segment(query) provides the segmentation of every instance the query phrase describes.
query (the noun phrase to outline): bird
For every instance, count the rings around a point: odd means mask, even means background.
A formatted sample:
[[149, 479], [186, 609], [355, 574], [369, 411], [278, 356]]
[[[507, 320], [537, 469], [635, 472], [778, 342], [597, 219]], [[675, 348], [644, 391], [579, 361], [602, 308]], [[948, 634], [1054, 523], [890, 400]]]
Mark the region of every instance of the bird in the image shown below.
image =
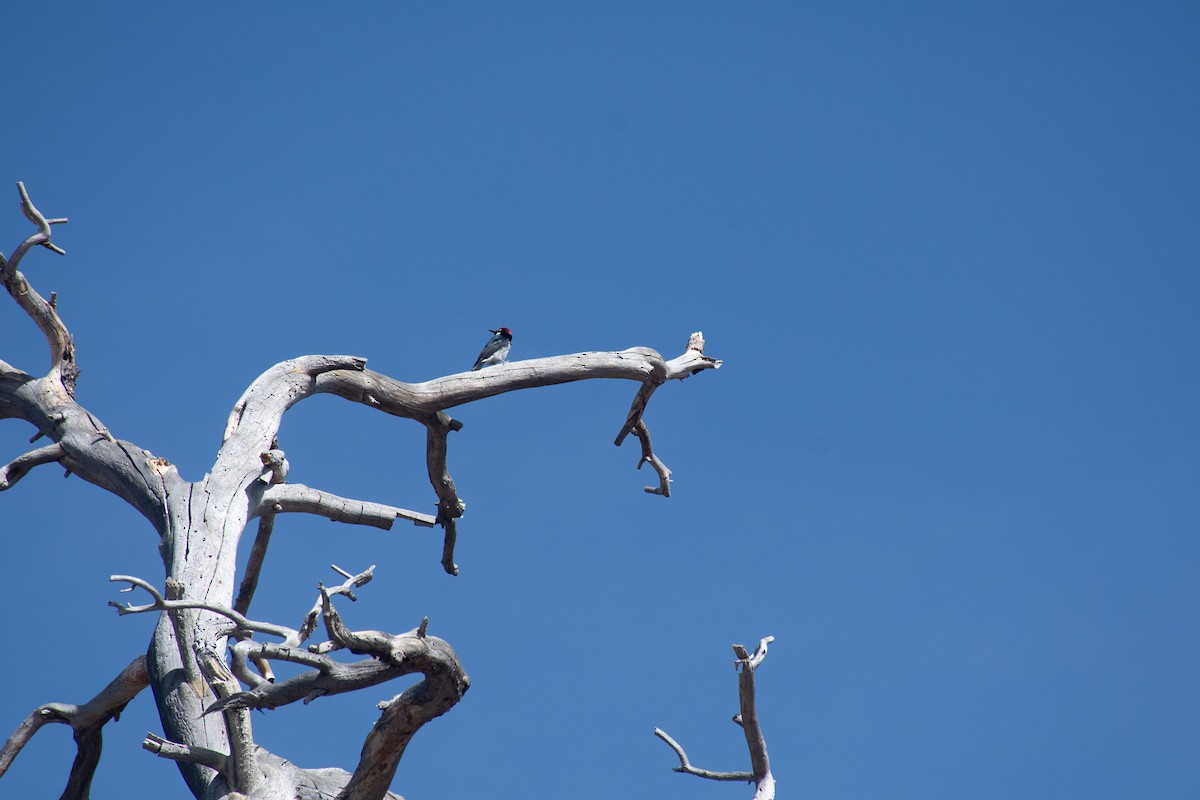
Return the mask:
[[505, 326], [500, 328], [488, 330], [493, 334], [480, 353], [472, 369], [474, 371], [486, 367], [500, 364], [505, 362], [511, 347], [513, 335], [511, 330]]

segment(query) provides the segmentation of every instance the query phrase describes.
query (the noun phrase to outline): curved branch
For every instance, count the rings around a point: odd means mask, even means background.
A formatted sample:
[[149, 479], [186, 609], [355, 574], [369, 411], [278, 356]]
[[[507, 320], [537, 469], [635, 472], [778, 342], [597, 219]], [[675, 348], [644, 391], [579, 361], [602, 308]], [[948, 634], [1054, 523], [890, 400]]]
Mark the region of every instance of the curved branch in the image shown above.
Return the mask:
[[295, 485], [275, 482], [263, 492], [255, 515], [290, 510], [321, 514], [336, 520], [387, 528], [397, 515], [422, 525], [437, 524], [444, 528], [443, 569], [452, 576], [459, 572], [454, 560], [458, 520], [466, 509], [448, 469], [447, 440], [449, 432], [463, 427], [445, 413], [447, 409], [507, 392], [597, 378], [635, 380], [641, 385], [616, 444], [635, 431], [642, 443], [640, 464], [649, 463], [659, 475], [659, 485], [645, 491], [669, 497], [671, 472], [650, 447], [648, 430], [642, 419], [648, 400], [657, 387], [669, 380], [682, 380], [706, 369], [718, 369], [723, 362], [703, 355], [703, 335], [693, 332], [683, 355], [668, 361], [653, 349], [638, 347], [618, 352], [588, 352], [501, 364], [484, 371], [468, 371], [412, 385], [366, 369], [364, 359], [352, 356], [306, 356], [277, 364], [254, 381], [232, 409], [214, 473], [250, 474], [270, 480], [257, 462], [260, 454], [273, 448], [283, 414], [294, 404], [314, 394], [333, 394], [397, 417], [416, 419], [427, 427], [426, 459], [429, 477], [439, 501], [436, 517], [378, 504], [347, 500]]
[[204, 713], [237, 709], [270, 709], [298, 701], [309, 702], [317, 697], [362, 689], [407, 674], [421, 672], [426, 679], [381, 706], [382, 714], [366, 738], [358, 767], [339, 796], [345, 800], [367, 800], [385, 796], [407, 744], [423, 724], [451, 709], [469, 688], [470, 682], [450, 644], [426, 634], [427, 618], [414, 630], [399, 635], [378, 631], [350, 631], [330, 601], [330, 591], [321, 586], [323, 613], [331, 644], [370, 657], [355, 663], [341, 663], [312, 648], [307, 652], [274, 644], [247, 642], [238, 644], [250, 655], [304, 664], [315, 669], [275, 684], [262, 683], [251, 690], [217, 700]]
[[163, 535], [170, 526], [167, 509], [169, 496], [185, 486], [174, 465], [133, 444], [114, 437], [98, 419], [75, 401], [54, 374], [39, 379], [19, 370], [0, 368], [0, 418], [22, 419], [34, 426], [36, 433], [33, 440], [45, 436], [61, 448], [61, 458], [55, 450], [41, 449], [15, 462], [18, 474], [26, 461], [58, 460], [68, 472], [110, 492], [132, 505]]
[[124, 708], [149, 682], [146, 656], [142, 655], [136, 658], [103, 690], [85, 704], [48, 703], [34, 710], [9, 738], [0, 752], [0, 776], [4, 775], [24, 746], [41, 727], [49, 722], [71, 725], [78, 750], [62, 798], [86, 798], [101, 754], [103, 726], [112, 719], [117, 719]]
[[670, 497], [671, 470], [654, 454], [648, 429], [645, 425], [643, 420], [639, 419], [632, 430], [641, 443], [642, 455], [638, 465], [639, 470], [643, 463], [649, 463], [659, 477], [659, 486], [655, 487], [651, 486], [644, 487], [644, 492]]
[[[373, 578], [375, 564], [355, 576], [335, 565], [330, 567], [347, 579], [338, 586], [327, 589], [323, 587], [314, 605], [305, 616], [299, 629], [290, 633], [277, 648], [268, 653], [265, 645], [245, 639], [234, 643], [231, 648], [233, 671], [242, 681], [255, 688], [275, 682], [275, 677], [267, 659], [280, 658], [324, 669], [324, 663], [318, 656], [309, 661], [303, 651], [296, 651], [311, 635], [327, 597], [336, 594], [344, 595], [353, 601], [357, 599], [353, 590], [368, 584]], [[249, 670], [248, 663], [252, 659], [260, 674], [256, 675]], [[292, 656], [297, 652], [301, 653], [300, 657]], [[235, 606], [235, 612], [242, 611]]]
[[266, 642], [246, 641], [234, 646], [233, 651], [244, 650], [245, 657], [299, 664], [310, 667], [310, 671], [273, 683], [261, 681], [250, 690], [216, 701], [203, 713], [208, 714], [230, 708], [269, 710], [297, 702], [308, 703], [320, 697], [355, 691], [377, 685], [413, 672], [411, 665], [387, 663], [373, 657], [350, 663], [338, 661], [328, 655]]
[[55, 224], [64, 224], [68, 222], [68, 218], [47, 219], [33, 204], [22, 181], [16, 183], [21, 200], [22, 210], [27, 219], [38, 227], [38, 233], [31, 235], [17, 248], [9, 262], [8, 266], [15, 268], [21, 258], [28, 249], [36, 245], [40, 245], [60, 255], [67, 255], [64, 250], [51, 242], [52, 233], [51, 226]]
[[21, 456], [0, 468], [0, 492], [10, 488], [35, 467], [44, 464], [59, 461], [65, 456], [65, 449], [57, 442], [29, 452]]
[[[276, 364], [261, 375], [247, 388], [230, 413], [223, 439], [226, 447], [235, 436], [246, 442], [242, 448], [258, 459], [260, 453], [271, 451], [283, 413], [295, 403], [313, 393], [313, 385], [318, 376], [333, 370], [362, 371], [365, 367], [366, 359], [354, 356], [332, 356], [308, 355]], [[249, 443], [258, 441], [257, 448]]]
[[670, 379], [682, 380], [706, 369], [719, 369], [724, 362], [704, 355], [705, 342], [702, 332], [697, 331], [690, 335], [684, 354], [675, 359], [660, 365], [656, 363], [652, 372], [635, 397], [625, 424], [619, 432], [614, 442], [617, 446], [621, 445], [628, 434], [633, 431], [642, 418], [650, 397], [657, 388]]
[[674, 739], [661, 729], [655, 727], [654, 734], [673, 749], [680, 761], [680, 766], [672, 770], [677, 772], [695, 775], [707, 779], [721, 781], [751, 781], [755, 778], [752, 773], [744, 772], [718, 772], [697, 768], [692, 766], [684, 749]]
[[138, 606], [110, 601], [108, 605], [116, 609], [121, 616], [152, 611], [174, 611], [188, 609], [206, 610], [228, 618], [233, 622], [239, 632], [259, 632], [285, 639], [296, 634], [294, 630], [285, 626], [251, 620], [231, 608], [212, 603], [182, 599], [177, 600], [167, 599], [150, 583], [134, 576], [120, 575], [112, 575], [109, 582], [125, 582], [145, 590], [154, 598], [154, 602]]
[[399, 636], [375, 631], [351, 632], [345, 629], [332, 603], [325, 603], [325, 618], [331, 639], [342, 643], [353, 652], [367, 653], [408, 672], [421, 672], [426, 678], [388, 702], [380, 704], [381, 715], [366, 738], [359, 762], [352, 777], [340, 795], [341, 800], [372, 800], [385, 795], [409, 741], [425, 723], [445, 713], [457, 703], [469, 688], [470, 681], [449, 644], [440, 639], [426, 635], [427, 619], [415, 630]]
[[[276, 364], [254, 381], [235, 405], [227, 424], [222, 453], [236, 449], [257, 455], [270, 449], [284, 412], [298, 401], [318, 393], [331, 393], [392, 415], [424, 421], [445, 410], [511, 391], [598, 378], [633, 380], [643, 384], [649, 380], [658, 385], [672, 379], [682, 380], [702, 370], [719, 368], [723, 362], [702, 355], [703, 339], [699, 334], [692, 334], [687, 352], [668, 362], [655, 351], [641, 346], [618, 352], [587, 352], [501, 364], [484, 371], [467, 371], [416, 384], [405, 383], [365, 368], [366, 360], [355, 356], [305, 356]], [[230, 448], [230, 441], [240, 437], [258, 445]], [[644, 401], [630, 414], [629, 429], [641, 415]]]
[[459, 373], [420, 383], [408, 384], [365, 369], [359, 372], [329, 371], [319, 376], [313, 391], [332, 393], [353, 401], [368, 405], [395, 416], [418, 418], [497, 395], [519, 390], [599, 378], [632, 380], [640, 383], [661, 378], [662, 383], [674, 379], [683, 380], [702, 370], [719, 368], [723, 362], [703, 356], [701, 352], [690, 349], [678, 358], [668, 361], [651, 348], [635, 347], [620, 352], [587, 352], [504, 363], [484, 370]]

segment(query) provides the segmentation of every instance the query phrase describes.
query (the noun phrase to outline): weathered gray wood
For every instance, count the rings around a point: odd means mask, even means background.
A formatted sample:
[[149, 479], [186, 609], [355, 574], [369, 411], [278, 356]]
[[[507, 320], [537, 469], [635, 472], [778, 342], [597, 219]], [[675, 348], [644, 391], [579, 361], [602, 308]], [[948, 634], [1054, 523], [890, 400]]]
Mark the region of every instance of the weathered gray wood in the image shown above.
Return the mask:
[[[456, 527], [466, 508], [449, 471], [448, 436], [462, 427], [447, 410], [508, 392], [596, 378], [631, 380], [640, 386], [616, 439], [618, 445], [632, 431], [642, 443], [642, 463], [650, 463], [659, 474], [658, 494], [669, 495], [670, 472], [652, 450], [643, 414], [654, 391], [665, 382], [722, 366], [704, 353], [703, 336], [693, 333], [683, 354], [669, 361], [650, 348], [636, 347], [618, 352], [588, 352], [514, 362], [410, 384], [367, 369], [364, 357], [310, 354], [276, 364], [252, 382], [232, 410], [211, 472], [198, 481], [184, 481], [170, 461], [115, 436], [75, 399], [75, 345], [52, 297], [46, 301], [17, 267], [36, 245], [64, 253], [51, 239], [52, 227], [67, 221], [43, 217], [19, 184], [23, 212], [37, 228], [7, 259], [0, 253], [0, 283], [46, 338], [50, 351], [50, 369], [39, 378], [0, 360], [0, 419], [23, 419], [50, 443], [11, 458], [0, 470], [0, 489], [7, 489], [31, 469], [56, 461], [70, 473], [109, 491], [138, 510], [157, 534], [166, 576], [162, 592], [137, 577], [120, 578], [151, 592], [153, 603], [122, 612], [153, 611], [160, 614], [144, 664], [145, 679], [153, 689], [163, 730], [147, 739], [147, 748], [176, 761], [191, 792], [198, 798], [232, 797], [236, 792], [264, 800], [299, 798], [383, 798], [406, 745], [422, 724], [452, 707], [470, 684], [449, 643], [425, 635], [425, 624], [407, 634], [347, 631], [328, 598], [346, 592], [370, 579], [368, 570], [334, 590], [323, 590], [320, 603], [331, 641], [309, 654], [296, 649], [312, 630], [315, 609], [298, 631], [245, 617], [279, 512], [316, 513], [338, 521], [389, 529], [396, 519], [444, 527], [443, 568], [453, 575]], [[287, 483], [287, 461], [277, 439], [283, 416], [297, 402], [318, 394], [331, 394], [427, 427], [426, 464], [439, 511], [433, 516], [374, 501], [347, 499], [316, 488]], [[414, 671], [425, 673], [423, 681], [389, 702], [366, 737], [361, 760], [353, 773], [336, 770], [302, 770], [254, 745], [248, 710], [361, 688]], [[264, 519], [247, 580], [235, 604], [237, 551], [248, 521]], [[308, 664], [313, 671], [276, 685], [269, 683], [269, 660], [282, 658]], [[97, 736], [80, 744], [80, 775], [89, 778], [99, 751], [98, 726], [75, 728]], [[343, 664], [326, 655], [337, 647], [372, 656], [371, 663]], [[8, 762], [39, 726], [38, 717], [17, 730], [17, 744], [2, 751]], [[232, 673], [225, 663], [231, 636], [235, 638]], [[263, 635], [282, 637], [283, 646], [251, 639]]]
[[775, 640], [772, 635], [761, 639], [753, 655], [749, 654], [743, 645], [737, 644], [732, 645], [736, 656], [735, 666], [739, 672], [739, 700], [740, 712], [733, 719], [743, 730], [751, 759], [752, 771], [748, 772], [713, 771], [696, 767], [692, 765], [683, 747], [664, 731], [657, 727], [654, 734], [672, 748], [681, 763], [674, 771], [716, 781], [750, 782], [755, 784], [754, 800], [775, 800], [775, 780], [771, 772], [765, 741], [757, 715], [754, 674], [756, 669], [767, 654], [768, 645]]

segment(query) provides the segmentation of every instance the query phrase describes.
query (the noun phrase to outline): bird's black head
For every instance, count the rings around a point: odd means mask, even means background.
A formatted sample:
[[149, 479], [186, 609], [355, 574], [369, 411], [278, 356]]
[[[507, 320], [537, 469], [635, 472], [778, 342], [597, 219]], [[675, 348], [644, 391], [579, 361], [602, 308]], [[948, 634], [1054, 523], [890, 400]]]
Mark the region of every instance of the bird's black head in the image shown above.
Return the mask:
[[512, 331], [506, 327], [502, 327], [498, 329], [493, 329], [489, 332], [496, 334], [500, 334], [510, 339], [512, 338]]

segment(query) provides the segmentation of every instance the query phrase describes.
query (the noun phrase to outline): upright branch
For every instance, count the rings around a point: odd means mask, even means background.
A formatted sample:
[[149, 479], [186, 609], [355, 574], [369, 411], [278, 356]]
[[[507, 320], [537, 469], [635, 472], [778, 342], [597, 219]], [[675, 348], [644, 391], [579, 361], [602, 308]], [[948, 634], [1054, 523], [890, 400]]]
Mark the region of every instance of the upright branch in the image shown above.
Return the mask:
[[27, 237], [7, 259], [0, 252], [0, 283], [39, 327], [49, 344], [51, 359], [51, 374], [69, 395], [73, 395], [75, 382], [78, 376], [75, 358], [73, 339], [58, 315], [54, 297], [47, 301], [33, 289], [18, 268], [25, 254], [32, 248], [39, 245], [60, 255], [65, 255], [65, 251], [52, 242], [52, 226], [67, 223], [67, 218], [46, 218], [34, 205], [22, 183], [18, 181], [17, 186], [20, 197], [22, 213], [38, 228], [37, 232]]
[[775, 800], [775, 781], [771, 773], [765, 741], [758, 719], [756, 707], [754, 674], [757, 667], [766, 656], [768, 645], [775, 640], [773, 636], [762, 638], [752, 656], [742, 644], [733, 644], [736, 657], [735, 668], [739, 670], [739, 690], [740, 712], [732, 719], [743, 729], [751, 759], [752, 772], [716, 772], [695, 767], [691, 764], [685, 751], [672, 737], [658, 727], [654, 734], [673, 749], [681, 764], [673, 770], [711, 780], [755, 782], [756, 790], [752, 800]]

